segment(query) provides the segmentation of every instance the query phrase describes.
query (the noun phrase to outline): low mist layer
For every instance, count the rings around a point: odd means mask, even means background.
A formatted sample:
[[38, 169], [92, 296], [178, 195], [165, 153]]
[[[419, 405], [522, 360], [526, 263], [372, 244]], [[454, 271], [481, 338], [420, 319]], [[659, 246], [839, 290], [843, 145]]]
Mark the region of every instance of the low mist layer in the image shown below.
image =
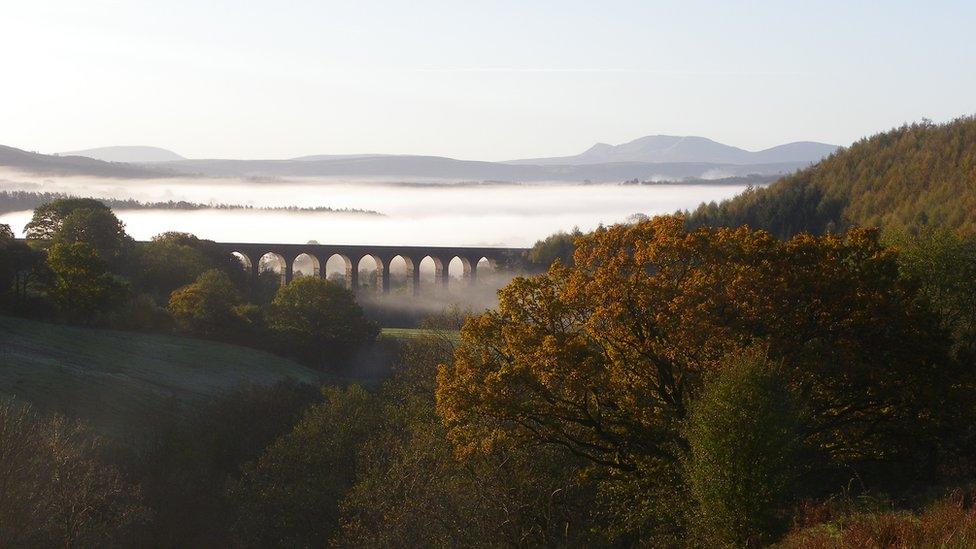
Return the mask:
[[[634, 213], [655, 214], [696, 207], [700, 203], [732, 197], [745, 189], [747, 185], [587, 185], [562, 183], [437, 185], [308, 179], [260, 181], [232, 178], [175, 178], [133, 181], [100, 178], [68, 177], [51, 178], [9, 172], [0, 174], [0, 190], [24, 190], [118, 199], [135, 199], [143, 202], [188, 201], [198, 203], [230, 203], [261, 207], [322, 207], [372, 210], [384, 213], [384, 217], [347, 215], [328, 212], [308, 212], [200, 210], [191, 211], [118, 209], [116, 213], [126, 224], [127, 233], [142, 241], [167, 230], [180, 230], [218, 241], [238, 241], [303, 243], [311, 240], [341, 244], [527, 246], [553, 232], [621, 222]], [[18, 233], [31, 216], [30, 210], [0, 214], [0, 223], [8, 223]]]

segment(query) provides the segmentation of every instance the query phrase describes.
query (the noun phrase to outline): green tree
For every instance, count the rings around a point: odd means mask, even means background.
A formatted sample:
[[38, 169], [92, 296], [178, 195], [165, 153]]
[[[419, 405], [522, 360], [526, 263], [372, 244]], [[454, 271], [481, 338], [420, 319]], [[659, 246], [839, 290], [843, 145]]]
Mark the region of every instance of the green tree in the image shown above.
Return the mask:
[[536, 242], [528, 253], [528, 260], [530, 264], [543, 269], [547, 268], [558, 259], [562, 264], [571, 266], [573, 262], [573, 256], [575, 248], [575, 240], [583, 234], [578, 229], [574, 229], [571, 233], [558, 232]]
[[154, 236], [151, 242], [140, 244], [134, 251], [134, 258], [130, 267], [131, 277], [139, 288], [161, 299], [165, 299], [176, 289], [191, 283], [205, 271], [211, 269], [217, 269], [225, 273], [236, 286], [243, 287], [246, 275], [240, 262], [231, 254], [219, 249], [212, 241], [202, 240], [188, 233], [168, 232]]
[[63, 244], [84, 243], [92, 247], [113, 272], [120, 272], [123, 262], [123, 256], [127, 249], [131, 240], [125, 232], [123, 223], [108, 209], [78, 209], [68, 214], [64, 219], [59, 230], [55, 234], [51, 241], [52, 245]]
[[312, 406], [292, 431], [275, 441], [259, 459], [243, 468], [241, 480], [231, 486], [229, 492], [238, 509], [237, 533], [251, 546], [313, 547], [326, 545], [338, 529], [340, 502], [354, 481], [359, 447], [373, 429], [377, 419], [374, 397], [359, 386], [353, 385], [346, 388], [323, 388], [323, 403]]
[[928, 229], [911, 234], [905, 231], [890, 231], [886, 236], [889, 244], [899, 250], [898, 261], [902, 275], [918, 283], [921, 295], [939, 314], [945, 327], [953, 336], [957, 355], [976, 357], [976, 236], [963, 238], [950, 231], [942, 229]]
[[318, 365], [327, 364], [346, 357], [361, 346], [374, 340], [379, 332], [378, 327], [366, 318], [363, 311], [350, 291], [331, 282], [313, 277], [301, 277], [280, 288], [271, 303], [268, 314], [268, 326], [277, 336], [285, 351]]
[[25, 227], [25, 235], [28, 240], [37, 240], [48, 241], [54, 238], [62, 226], [65, 218], [73, 212], [81, 210], [104, 211], [111, 212], [110, 208], [98, 200], [90, 198], [62, 198], [43, 205], [35, 209], [31, 220]]
[[111, 311], [128, 296], [128, 286], [109, 272], [107, 264], [92, 245], [84, 242], [64, 243], [60, 242], [52, 246], [48, 254], [48, 266], [54, 276], [49, 292], [60, 309], [70, 320], [87, 324], [94, 324], [103, 320], [102, 315]]
[[795, 493], [801, 465], [803, 422], [799, 400], [779, 371], [767, 362], [762, 353], [753, 350], [727, 358], [723, 367], [707, 385], [701, 397], [693, 406], [686, 431], [690, 452], [686, 460], [686, 469], [691, 491], [697, 503], [700, 532], [711, 546], [723, 545], [733, 547], [754, 546], [774, 540], [786, 530], [790, 500]]
[[225, 337], [239, 334], [242, 327], [241, 318], [237, 311], [242, 301], [237, 289], [225, 273], [215, 269], [204, 271], [193, 283], [178, 289], [171, 294], [168, 309], [179, 327], [185, 332], [206, 337]]
[[27, 297], [28, 285], [36, 273], [41, 269], [44, 258], [42, 254], [24, 243], [16, 240], [10, 226], [5, 224], [0, 224], [0, 306], [9, 306], [15, 310], [19, 310], [24, 304]]

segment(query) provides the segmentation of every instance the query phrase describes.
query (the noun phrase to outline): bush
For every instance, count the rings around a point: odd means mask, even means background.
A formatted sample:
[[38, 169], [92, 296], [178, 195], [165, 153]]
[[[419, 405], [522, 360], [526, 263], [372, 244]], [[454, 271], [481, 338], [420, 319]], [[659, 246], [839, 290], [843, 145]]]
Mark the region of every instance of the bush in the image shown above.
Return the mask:
[[339, 503], [354, 481], [359, 447], [372, 431], [376, 418], [374, 397], [358, 386], [343, 388], [323, 388], [324, 403], [312, 406], [294, 429], [274, 442], [258, 460], [245, 466], [240, 481], [230, 487], [229, 494], [238, 511], [237, 532], [247, 545], [304, 547], [323, 546], [332, 538], [339, 524]]
[[738, 546], [771, 540], [784, 531], [788, 516], [787, 509], [798, 473], [801, 433], [801, 419], [796, 398], [777, 371], [769, 365], [760, 353], [752, 351], [726, 360], [722, 370], [706, 383], [704, 393], [694, 406], [685, 431], [691, 452], [686, 464], [688, 482], [698, 506], [698, 519], [703, 533], [711, 543]]
[[104, 463], [100, 457], [102, 443], [82, 425], [57, 416], [50, 419], [41, 419], [28, 408], [9, 400], [0, 402], [0, 487], [0, 538], [4, 546], [17, 547], [90, 546], [132, 544], [141, 526], [148, 518], [148, 513], [142, 505], [138, 488], [127, 482], [116, 469]]
[[167, 330], [172, 327], [173, 321], [167, 310], [159, 306], [151, 296], [144, 293], [140, 293], [122, 304], [110, 319], [110, 326], [116, 329], [127, 330]]
[[269, 444], [292, 429], [308, 406], [319, 401], [322, 396], [317, 388], [288, 380], [269, 386], [245, 385], [216, 396], [212, 401], [200, 404], [181, 414], [162, 416], [150, 429], [150, 440], [129, 458], [129, 467], [142, 484], [147, 504], [155, 511], [152, 536], [156, 545], [166, 547], [233, 546], [232, 527], [235, 521], [235, 509], [226, 496], [227, 483], [236, 480], [244, 463], [258, 459]]
[[[404, 343], [393, 377], [385, 383], [379, 395], [380, 421], [359, 452], [356, 481], [342, 503], [342, 530], [337, 541], [339, 546], [368, 547], [436, 547], [493, 545], [508, 546], [581, 544], [590, 538], [585, 518], [591, 507], [585, 481], [579, 476], [578, 461], [567, 458], [555, 449], [537, 447], [527, 451], [497, 453], [465, 459], [458, 457], [434, 408], [433, 393], [437, 363], [450, 359], [453, 348], [452, 340], [435, 333]], [[446, 316], [432, 319], [428, 325], [452, 326]]]

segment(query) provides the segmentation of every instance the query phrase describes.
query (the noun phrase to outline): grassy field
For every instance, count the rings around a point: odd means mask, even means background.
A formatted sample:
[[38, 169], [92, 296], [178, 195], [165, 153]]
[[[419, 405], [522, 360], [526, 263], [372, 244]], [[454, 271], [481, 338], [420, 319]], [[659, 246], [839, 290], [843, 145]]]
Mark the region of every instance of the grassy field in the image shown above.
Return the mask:
[[242, 383], [269, 384], [287, 378], [313, 383], [324, 381], [320, 374], [289, 360], [260, 351], [226, 344], [172, 336], [71, 327], [0, 316], [0, 395], [16, 397], [32, 404], [42, 411], [57, 412], [89, 421], [96, 429], [108, 435], [121, 436], [138, 431], [139, 423], [155, 414], [173, 413], [185, 403], [207, 398]]
[[416, 339], [428, 335], [435, 334], [446, 337], [453, 340], [459, 340], [460, 334], [458, 331], [447, 331], [439, 330], [433, 333], [430, 329], [408, 328], [382, 328], [382, 336], [405, 340]]

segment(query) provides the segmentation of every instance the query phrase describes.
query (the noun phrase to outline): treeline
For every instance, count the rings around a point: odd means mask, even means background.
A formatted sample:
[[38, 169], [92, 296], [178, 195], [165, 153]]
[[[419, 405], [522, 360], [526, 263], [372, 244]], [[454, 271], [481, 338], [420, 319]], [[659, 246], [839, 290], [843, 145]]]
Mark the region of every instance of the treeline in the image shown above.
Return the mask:
[[690, 184], [695, 185], [763, 185], [771, 183], [780, 178], [775, 175], [749, 174], [742, 176], [732, 176], [708, 179], [702, 178], [687, 178], [671, 180], [641, 180], [637, 178], [624, 181], [622, 184], [627, 186], [638, 185], [686, 185]]
[[[6, 485], [44, 495], [64, 493], [63, 477], [44, 472], [52, 453], [107, 482], [72, 492], [76, 499], [48, 497], [10, 508], [18, 539], [74, 545], [239, 546], [552, 546], [781, 547], [870, 546], [971, 546], [976, 540], [976, 515], [968, 489], [976, 478], [976, 265], [971, 245], [951, 234], [938, 241], [907, 234], [897, 250], [887, 247], [874, 229], [780, 240], [761, 230], [688, 228], [681, 217], [660, 217], [576, 235], [573, 259], [536, 276], [517, 278], [501, 291], [498, 308], [465, 319], [458, 338], [433, 333], [401, 347], [391, 377], [377, 387], [244, 387], [201, 405], [179, 418], [146, 418], [147, 439], [105, 452], [81, 433], [70, 453], [42, 442], [59, 434], [58, 420], [28, 417], [16, 407], [0, 407], [0, 421], [32, 428], [0, 429], [0, 448], [37, 447], [35, 468], [17, 469]], [[248, 316], [249, 305], [235, 302], [221, 276], [207, 270], [168, 298], [201, 313], [181, 317], [204, 328], [223, 329]], [[328, 321], [341, 307], [281, 289], [266, 312], [287, 333], [319, 339], [351, 325]], [[83, 508], [73, 531], [31, 517], [68, 514]], [[456, 318], [431, 318], [430, 328], [457, 329]], [[562, 253], [569, 235], [550, 241], [553, 253]], [[65, 219], [57, 232], [72, 231], [77, 219]], [[160, 267], [174, 263], [160, 247]], [[317, 317], [322, 324], [290, 321]]]
[[[103, 199], [98, 200], [110, 208], [117, 210], [240, 210], [267, 211], [345, 213], [351, 214], [374, 215], [378, 216], [383, 214], [373, 210], [350, 208], [336, 208], [324, 206], [303, 207], [297, 206], [257, 206], [241, 204], [211, 203], [199, 203], [186, 201], [144, 202], [133, 199]], [[42, 205], [58, 200], [73, 198], [79, 198], [65, 193], [53, 192], [11, 191], [0, 191], [0, 213], [6, 213], [16, 211], [32, 210]]]
[[357, 351], [375, 341], [380, 329], [367, 318], [351, 292], [338, 284], [315, 277], [298, 277], [288, 285], [280, 285], [280, 274], [265, 269], [255, 279], [248, 276], [239, 260], [210, 241], [179, 232], [163, 233], [144, 243], [134, 242], [110, 207], [96, 199], [61, 198], [37, 207], [25, 229], [25, 241], [16, 240], [9, 226], [0, 224], [0, 312], [50, 321], [122, 329], [180, 333], [259, 348], [296, 359], [317, 369], [342, 368]]
[[934, 124], [928, 121], [908, 125], [864, 139], [833, 154], [816, 165], [784, 178], [768, 187], [752, 189], [733, 199], [699, 206], [688, 218], [689, 227], [710, 226], [736, 227], [742, 225], [765, 229], [782, 238], [803, 232], [818, 234], [840, 231], [855, 225], [908, 231], [941, 228], [963, 235], [976, 235], [976, 117], [966, 117], [944, 124]]

